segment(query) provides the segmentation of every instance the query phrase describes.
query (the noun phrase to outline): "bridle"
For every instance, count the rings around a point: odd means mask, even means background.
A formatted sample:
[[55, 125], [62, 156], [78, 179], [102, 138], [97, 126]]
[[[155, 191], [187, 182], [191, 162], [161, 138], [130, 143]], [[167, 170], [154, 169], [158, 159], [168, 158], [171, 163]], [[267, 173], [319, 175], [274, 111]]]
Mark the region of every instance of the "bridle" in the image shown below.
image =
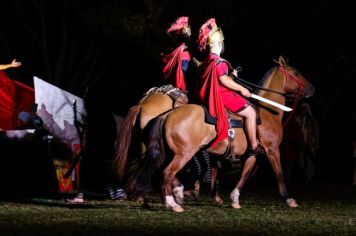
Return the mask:
[[288, 91], [287, 85], [288, 85], [287, 81], [290, 80], [294, 81], [297, 85], [297, 90], [293, 97], [293, 107], [292, 105], [293, 110], [292, 111], [287, 118], [284, 123], [283, 126], [287, 126], [286, 125], [294, 114], [296, 108], [298, 103], [302, 97], [302, 92], [306, 86], [306, 83], [301, 81], [294, 73], [288, 70], [287, 70], [285, 66], [280, 65], [278, 69], [279, 69], [284, 76], [285, 78], [285, 86], [284, 91]]
[[[266, 88], [263, 87], [234, 76], [234, 80], [241, 84], [250, 90], [252, 90], [252, 86], [253, 87], [257, 89], [267, 91], [273, 93], [278, 94], [287, 98], [288, 97], [293, 97], [293, 104], [292, 109], [293, 109], [284, 123], [283, 126], [285, 126], [293, 115], [298, 103], [302, 97], [302, 92], [306, 86], [306, 83], [301, 81], [292, 71], [286, 69], [286, 65], [284, 63], [276, 61], [279, 65], [280, 66], [276, 69], [282, 71], [280, 72], [284, 75], [285, 81], [285, 87], [283, 91], [282, 92]], [[295, 92], [293, 96], [291, 96], [285, 92], [289, 90], [287, 87], [287, 81], [289, 80], [294, 81], [297, 85], [297, 89], [296, 94]]]

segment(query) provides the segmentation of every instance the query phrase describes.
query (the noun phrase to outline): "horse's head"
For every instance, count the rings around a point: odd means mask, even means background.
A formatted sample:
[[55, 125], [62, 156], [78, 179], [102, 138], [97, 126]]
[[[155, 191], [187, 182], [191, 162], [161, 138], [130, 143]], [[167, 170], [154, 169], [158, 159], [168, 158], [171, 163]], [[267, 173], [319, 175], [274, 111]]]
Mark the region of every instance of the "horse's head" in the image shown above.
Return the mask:
[[296, 100], [299, 100], [304, 97], [306, 98], [311, 96], [315, 93], [315, 89], [312, 84], [303, 77], [299, 71], [295, 69], [288, 65], [282, 56], [280, 56], [278, 61], [276, 61], [279, 65], [279, 69], [278, 69], [281, 74], [285, 79], [285, 93], [288, 94]]

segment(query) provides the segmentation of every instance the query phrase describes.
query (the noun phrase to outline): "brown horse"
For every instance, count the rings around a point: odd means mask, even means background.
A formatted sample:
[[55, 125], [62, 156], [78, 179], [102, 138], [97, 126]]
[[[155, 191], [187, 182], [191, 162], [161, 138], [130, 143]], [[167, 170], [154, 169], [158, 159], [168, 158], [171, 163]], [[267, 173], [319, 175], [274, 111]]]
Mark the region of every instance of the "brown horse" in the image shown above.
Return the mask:
[[[136, 178], [130, 180], [129, 186], [128, 190], [139, 189], [145, 189], [142, 183], [147, 183], [146, 178], [151, 177], [146, 173], [153, 173], [153, 170], [163, 167], [163, 177], [162, 192], [166, 206], [174, 211], [179, 212], [184, 210], [181, 205], [177, 204], [172, 194], [172, 187], [176, 175], [193, 156], [199, 149], [205, 149], [210, 153], [217, 155], [224, 155], [229, 147], [233, 147], [233, 153], [238, 156], [243, 155], [247, 148], [247, 141], [244, 133], [242, 129], [234, 129], [235, 133], [235, 138], [232, 145], [229, 144], [227, 139], [217, 144], [214, 148], [210, 145], [216, 136], [215, 126], [205, 122], [205, 117], [204, 110], [200, 105], [189, 104], [174, 109], [165, 114], [154, 119], [148, 127], [150, 130], [147, 156], [142, 167], [137, 173]], [[277, 109], [264, 103], [260, 110], [261, 124], [258, 128], [260, 139], [268, 150], [267, 155], [277, 179], [280, 195], [286, 199], [287, 203], [290, 207], [297, 207], [296, 201], [288, 196], [281, 167], [280, 158], [279, 146], [282, 140], [283, 127], [282, 122], [283, 112], [270, 112]], [[295, 102], [301, 98], [311, 96], [314, 92], [313, 86], [296, 70], [286, 64], [284, 60], [280, 56], [279, 63], [279, 67], [272, 68], [264, 77], [260, 84], [265, 88], [279, 92], [280, 93], [273, 93], [269, 91], [259, 91], [259, 95], [285, 105], [285, 98], [282, 94], [289, 94], [294, 96]], [[251, 157], [245, 162], [240, 180], [230, 196], [233, 208], [240, 208], [239, 201], [239, 192], [250, 174], [251, 170], [255, 163], [255, 157]], [[172, 158], [167, 158], [166, 154], [172, 154]], [[167, 146], [169, 150], [164, 151]]]
[[[131, 107], [126, 117], [120, 124], [121, 128], [117, 133], [119, 134], [116, 143], [116, 152], [115, 159], [113, 164], [114, 170], [118, 174], [119, 178], [131, 178], [131, 173], [134, 172], [137, 167], [137, 161], [144, 158], [146, 151], [146, 146], [142, 139], [143, 135], [142, 132], [148, 123], [154, 118], [165, 113], [173, 108], [187, 104], [188, 98], [185, 92], [170, 85], [165, 85], [160, 87], [154, 87], [145, 93], [143, 97], [137, 105]], [[177, 202], [183, 203], [183, 186], [178, 179], [175, 179], [174, 184], [174, 195]], [[215, 191], [214, 198], [217, 203], [222, 203], [222, 200], [219, 194], [219, 192]], [[214, 167], [212, 167], [211, 171], [213, 176], [218, 170]], [[212, 192], [214, 191], [215, 181], [212, 184]], [[196, 193], [193, 190], [189, 190], [188, 194]], [[141, 194], [140, 191], [136, 191], [136, 194]]]
[[[188, 99], [185, 92], [170, 85], [164, 85], [164, 86], [152, 88], [144, 94], [144, 96], [137, 105], [131, 107], [121, 126], [116, 145], [116, 155], [114, 163], [114, 168], [118, 171], [118, 175], [121, 179], [123, 177], [127, 166], [127, 159], [130, 145], [134, 143], [134, 154], [140, 157], [144, 155], [146, 148], [141, 139], [142, 135], [141, 133], [149, 121], [158, 116], [174, 108], [187, 103]], [[134, 132], [137, 139], [137, 142], [132, 141], [132, 135]]]
[[[118, 174], [119, 178], [125, 177], [130, 179], [131, 169], [136, 169], [137, 159], [143, 159], [146, 151], [146, 146], [142, 139], [142, 132], [150, 120], [174, 108], [188, 103], [187, 93], [170, 85], [164, 85], [160, 87], [154, 87], [147, 91], [137, 105], [131, 107], [126, 117], [120, 124], [120, 128], [118, 131], [118, 138], [116, 142], [116, 152], [115, 159], [113, 164], [114, 170]], [[175, 189], [174, 190], [176, 201], [183, 203], [183, 187], [177, 178], [174, 185]], [[214, 198], [221, 202], [221, 198], [218, 192], [216, 192]], [[212, 167], [212, 173], [217, 172], [216, 168]], [[136, 193], [141, 194], [138, 190]], [[131, 158], [129, 161], [126, 159]]]
[[[131, 108], [122, 123], [121, 128], [118, 133], [118, 137], [116, 143], [116, 152], [113, 164], [114, 172], [117, 172], [118, 177], [121, 179], [125, 178], [130, 179], [131, 174], [137, 165], [137, 160], [141, 159], [145, 156], [146, 150], [146, 146], [142, 139], [142, 131], [150, 120], [174, 108], [188, 103], [188, 98], [185, 92], [170, 85], [164, 85], [160, 87], [154, 87], [147, 91], [139, 103]], [[176, 199], [182, 199], [180, 202], [183, 201], [183, 188], [177, 187], [178, 192], [175, 194], [181, 196]], [[175, 185], [178, 186], [180, 185], [179, 181], [175, 178]], [[137, 190], [137, 194], [141, 195], [143, 193]], [[128, 161], [129, 154], [131, 159]]]

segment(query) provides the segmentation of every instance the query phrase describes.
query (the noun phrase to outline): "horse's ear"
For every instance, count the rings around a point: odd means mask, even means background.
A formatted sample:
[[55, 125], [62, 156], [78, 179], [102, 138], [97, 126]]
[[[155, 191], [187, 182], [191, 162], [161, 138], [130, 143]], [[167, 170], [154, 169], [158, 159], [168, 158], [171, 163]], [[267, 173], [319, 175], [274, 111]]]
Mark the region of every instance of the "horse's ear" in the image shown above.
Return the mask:
[[279, 56], [279, 63], [281, 66], [285, 66], [286, 64], [286, 62], [284, 58], [282, 57], [284, 56]]
[[278, 66], [284, 67], [285, 62], [282, 56], [279, 56], [278, 61], [275, 59], [272, 60], [274, 61], [278, 64], [280, 65]]

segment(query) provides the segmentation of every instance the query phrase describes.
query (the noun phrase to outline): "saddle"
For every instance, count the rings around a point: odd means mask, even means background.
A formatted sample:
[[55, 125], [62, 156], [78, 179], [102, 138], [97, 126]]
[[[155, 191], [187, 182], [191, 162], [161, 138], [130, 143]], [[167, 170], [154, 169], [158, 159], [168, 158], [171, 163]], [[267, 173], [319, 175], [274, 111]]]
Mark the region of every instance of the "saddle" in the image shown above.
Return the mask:
[[187, 92], [184, 91], [173, 86], [169, 84], [168, 85], [164, 85], [160, 87], [154, 87], [149, 90], [144, 94], [144, 98], [141, 101], [146, 97], [152, 94], [160, 92], [164, 94], [164, 95], [168, 95], [174, 102], [173, 107], [177, 107], [188, 103], [188, 99]]
[[[201, 104], [202, 108], [204, 109], [205, 119], [205, 123], [210, 124], [216, 126], [217, 122], [215, 117], [211, 116], [211, 115], [208, 111], [207, 107]], [[229, 128], [243, 128], [244, 126], [242, 117], [238, 118], [240, 119], [229, 119]], [[259, 125], [261, 124], [261, 119], [259, 113], [259, 109], [256, 109], [256, 113], [257, 117], [256, 120], [256, 124]], [[231, 115], [229, 115], [230, 112], [228, 111], [228, 117], [231, 117]]]
[[[225, 111], [227, 112], [227, 116], [230, 117], [228, 120], [229, 126], [228, 134], [228, 138], [229, 142], [228, 141], [228, 146], [225, 152], [222, 156], [224, 158], [231, 159], [232, 162], [239, 161], [239, 160], [235, 158], [235, 155], [233, 151], [233, 141], [235, 137], [235, 133], [233, 129], [234, 128], [243, 128], [244, 126], [242, 117], [239, 117], [239, 119], [229, 119], [233, 116], [233, 113], [229, 111]], [[205, 106], [201, 104], [201, 105], [204, 110], [205, 119], [205, 123], [210, 124], [216, 126], [217, 122], [216, 118], [212, 116], [211, 115], [208, 111], [208, 110]], [[259, 112], [259, 108], [257, 105], [256, 113], [257, 117], [256, 118], [256, 124], [259, 125], [261, 124], [261, 120]], [[265, 146], [261, 139], [260, 143], [265, 150]], [[235, 113], [234, 116], [236, 117]]]

